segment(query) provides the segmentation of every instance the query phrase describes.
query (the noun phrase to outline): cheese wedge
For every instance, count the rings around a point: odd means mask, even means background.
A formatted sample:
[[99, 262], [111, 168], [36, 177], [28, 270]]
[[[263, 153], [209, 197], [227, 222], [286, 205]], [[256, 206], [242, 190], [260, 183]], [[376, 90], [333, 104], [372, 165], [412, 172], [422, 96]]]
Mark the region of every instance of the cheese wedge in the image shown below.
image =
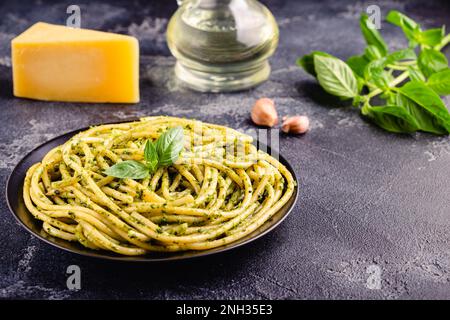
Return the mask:
[[84, 29], [78, 29], [38, 22], [11, 41], [14, 96], [41, 100], [83, 102], [135, 103], [139, 101], [139, 44], [136, 38], [129, 36], [117, 34]]

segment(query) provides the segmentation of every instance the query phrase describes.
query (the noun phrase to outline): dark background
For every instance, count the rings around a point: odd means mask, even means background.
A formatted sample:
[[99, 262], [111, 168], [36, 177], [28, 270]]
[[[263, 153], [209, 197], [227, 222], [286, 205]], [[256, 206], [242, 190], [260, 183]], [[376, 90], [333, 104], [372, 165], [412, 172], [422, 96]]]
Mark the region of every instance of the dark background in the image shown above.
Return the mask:
[[[378, 4], [384, 16], [391, 9], [401, 10], [427, 27], [450, 25], [450, 9], [447, 1], [264, 1], [277, 18], [280, 30], [280, 46], [271, 61], [273, 70], [269, 81], [253, 90], [232, 94], [200, 94], [180, 88], [173, 76], [172, 69], [174, 62], [165, 44], [165, 28], [176, 7], [175, 1], [76, 1], [82, 8], [82, 27], [131, 34], [139, 38], [141, 49], [141, 103], [134, 105], [98, 105], [49, 103], [13, 98], [12, 90], [9, 41], [36, 21], [65, 24], [67, 6], [75, 2], [19, 1], [0, 1], [0, 293], [0, 298], [102, 299], [107, 298], [196, 299], [373, 298], [389, 299], [430, 298], [450, 298], [450, 221], [449, 205], [450, 147], [449, 138], [420, 134], [410, 136], [387, 133], [361, 120], [357, 112], [324, 94], [312, 78], [295, 66], [296, 58], [312, 50], [323, 50], [343, 58], [362, 52], [365, 45], [358, 26], [358, 16], [371, 4]], [[248, 113], [255, 99], [263, 96], [274, 98], [280, 115], [307, 114], [311, 120], [311, 131], [303, 136], [281, 136], [281, 152], [293, 164], [300, 181], [300, 197], [295, 210], [275, 231], [251, 244], [224, 254], [191, 261], [160, 264], [130, 264], [106, 262], [77, 256], [51, 247], [31, 236], [16, 223], [6, 206], [4, 192], [6, 180], [14, 166], [25, 154], [44, 141], [68, 131], [96, 123], [129, 119], [146, 115], [161, 114], [189, 117], [242, 129], [252, 128]], [[82, 289], [76, 293], [66, 288], [66, 268], [73, 264], [79, 265], [82, 273]], [[398, 49], [406, 44], [400, 31], [384, 22], [381, 31], [392, 49]], [[377, 264], [382, 270], [382, 290], [369, 290], [366, 286], [367, 266]]]

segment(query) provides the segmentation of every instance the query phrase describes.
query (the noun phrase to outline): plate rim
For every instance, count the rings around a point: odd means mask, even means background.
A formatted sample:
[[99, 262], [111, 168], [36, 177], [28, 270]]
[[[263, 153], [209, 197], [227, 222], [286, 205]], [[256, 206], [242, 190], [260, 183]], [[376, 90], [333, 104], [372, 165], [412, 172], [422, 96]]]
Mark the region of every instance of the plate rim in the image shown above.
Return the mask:
[[[94, 251], [87, 249], [77, 251], [63, 246], [37, 233], [25, 224], [19, 217], [19, 216], [12, 207], [9, 196], [11, 180], [21, 164], [40, 148], [64, 136], [69, 136], [69, 139], [78, 133], [87, 130], [92, 127], [101, 125], [118, 124], [139, 121], [140, 118], [129, 120], [99, 123], [66, 132], [43, 142], [34, 148], [19, 160], [10, 173], [6, 181], [5, 196], [8, 209], [20, 226], [33, 236], [38, 238], [47, 244], [70, 253], [86, 257], [110, 261], [149, 263], [172, 261], [189, 260], [226, 252], [246, 245], [268, 234], [281, 224], [293, 210], [296, 206], [299, 194], [299, 188], [297, 175], [293, 167], [290, 163], [279, 151], [275, 151], [280, 159], [292, 175], [295, 181], [294, 192], [292, 196], [292, 203], [283, 216], [277, 221], [271, 225], [265, 230], [256, 235], [241, 242], [228, 246], [222, 248], [217, 247], [216, 251], [188, 250], [195, 253], [190, 255], [180, 256], [175, 255], [166, 257], [162, 257], [150, 258], [145, 255], [139, 256], [112, 256], [100, 254], [103, 251]], [[258, 144], [264, 146], [272, 151], [271, 147], [255, 139]], [[32, 219], [36, 219], [27, 208], [26, 210]], [[255, 230], [255, 231], [262, 227], [267, 221], [266, 222]], [[23, 179], [20, 184], [23, 189]], [[19, 197], [24, 195], [18, 194]]]

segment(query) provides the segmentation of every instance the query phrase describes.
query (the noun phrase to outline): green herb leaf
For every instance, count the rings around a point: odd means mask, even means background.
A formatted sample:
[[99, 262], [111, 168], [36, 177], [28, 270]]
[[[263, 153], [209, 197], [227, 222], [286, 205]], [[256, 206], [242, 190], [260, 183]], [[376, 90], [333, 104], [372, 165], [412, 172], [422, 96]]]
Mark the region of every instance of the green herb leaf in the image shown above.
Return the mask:
[[161, 135], [156, 142], [156, 149], [158, 156], [159, 165], [163, 166], [167, 166], [173, 164], [178, 158], [184, 146], [184, 142], [183, 129], [181, 126], [177, 126], [168, 130]]
[[373, 107], [366, 104], [361, 110], [362, 114], [368, 118], [374, 123], [385, 130], [390, 132], [401, 133], [410, 133], [419, 130], [419, 126], [415, 119], [410, 115], [406, 109], [400, 106], [393, 106], [389, 105], [385, 106], [375, 106]]
[[403, 60], [415, 60], [417, 57], [413, 49], [409, 48], [405, 49], [404, 49], [393, 52], [386, 57], [386, 64], [390, 64]]
[[148, 168], [151, 174], [155, 172], [158, 165], [158, 155], [156, 149], [155, 144], [149, 140], [147, 140], [144, 151], [144, 157]]
[[377, 47], [373, 45], [368, 45], [364, 51], [364, 57], [365, 57], [370, 61], [379, 59], [383, 57], [383, 55]]
[[412, 81], [405, 84], [403, 87], [396, 89], [400, 94], [397, 100], [398, 104], [404, 106], [408, 111], [416, 120], [419, 124], [421, 130], [437, 134], [446, 134], [450, 133], [450, 115], [446, 107], [438, 95], [433, 90], [429, 88], [423, 83], [415, 81]]
[[[444, 36], [440, 43], [434, 47], [436, 50], [440, 50], [450, 43], [450, 34], [446, 34], [448, 35]], [[445, 26], [443, 26], [444, 32], [445, 34]]]
[[380, 34], [376, 29], [374, 24], [370, 20], [367, 15], [363, 14], [360, 19], [360, 25], [362, 33], [368, 45], [371, 45], [378, 49], [378, 52], [382, 55], [380, 56], [385, 56], [388, 52], [388, 48], [384, 40]]
[[448, 69], [433, 74], [430, 76], [427, 82], [427, 86], [437, 93], [439, 95], [449, 95], [450, 93], [450, 69], [446, 68]]
[[[450, 94], [450, 73], [447, 58], [439, 51], [450, 42], [450, 35], [445, 35], [445, 27], [426, 30], [422, 30], [419, 24], [407, 16], [397, 11], [390, 11], [387, 17], [387, 21], [400, 27], [409, 41], [409, 48], [400, 50], [390, 53], [384, 40], [366, 15], [361, 15], [360, 24], [362, 33], [367, 43], [364, 54], [353, 56], [347, 59], [347, 63], [326, 53], [317, 51], [298, 59], [297, 64], [301, 66], [309, 73], [315, 76], [324, 90], [331, 94], [344, 99], [352, 99], [352, 105], [358, 108], [362, 107], [363, 114], [381, 127], [394, 132], [412, 132], [420, 130], [437, 134], [450, 134], [450, 113], [438, 95]], [[377, 97], [387, 101], [386, 106], [371, 107], [370, 101]], [[420, 53], [418, 58], [414, 48], [420, 44]], [[403, 87], [396, 87], [409, 80]]]
[[314, 60], [315, 70], [317, 74], [317, 78], [323, 89], [329, 93], [342, 98], [347, 99], [355, 97], [358, 93], [358, 84], [353, 72], [347, 64], [339, 59], [332, 57], [327, 57], [318, 55], [314, 55]]
[[442, 71], [448, 68], [448, 62], [446, 56], [440, 52], [436, 50], [432, 49], [423, 49], [419, 55], [418, 63], [419, 67], [425, 76], [428, 77], [437, 72]]
[[419, 32], [416, 37], [417, 41], [421, 44], [433, 47], [441, 43], [441, 42], [445, 35], [445, 29], [444, 27], [442, 28], [430, 29], [423, 31]]
[[435, 118], [432, 113], [428, 112], [427, 110], [410, 99], [402, 94], [398, 93], [395, 97], [395, 104], [404, 107], [412, 117], [416, 120], [419, 125], [419, 129], [423, 131], [432, 133], [437, 134], [444, 134], [445, 132], [440, 125], [435, 125]]
[[142, 179], [146, 178], [150, 174], [146, 165], [140, 162], [132, 160], [128, 160], [117, 163], [103, 172], [107, 175], [119, 178]]
[[161, 134], [155, 143], [154, 143], [147, 139], [144, 150], [144, 157], [146, 164], [132, 160], [122, 161], [104, 171], [106, 175], [119, 178], [142, 179], [148, 177], [150, 173], [154, 173], [159, 166], [167, 166], [173, 164], [178, 158], [183, 148], [184, 144], [183, 128], [179, 125], [178, 127], [172, 128]]
[[414, 47], [417, 46], [417, 39], [416, 41], [417, 34], [421, 32], [420, 26], [413, 20], [405, 15], [395, 10], [391, 10], [388, 14], [386, 18], [387, 21], [401, 28], [406, 37], [410, 42], [410, 47]]
[[370, 61], [364, 56], [352, 56], [346, 61], [348, 65], [354, 72], [354, 73], [360, 77], [364, 77], [364, 72], [365, 68]]
[[396, 10], [391, 10], [388, 14], [385, 20], [397, 26], [401, 27], [405, 27], [409, 29], [411, 31], [419, 27], [419, 26], [415, 21], [404, 14]]
[[324, 52], [318, 51], [313, 51], [313, 52], [298, 59], [296, 63], [300, 66], [307, 72], [315, 77], [316, 77], [316, 73], [314, 65], [314, 56], [317, 55], [323, 56], [332, 57], [332, 56]]

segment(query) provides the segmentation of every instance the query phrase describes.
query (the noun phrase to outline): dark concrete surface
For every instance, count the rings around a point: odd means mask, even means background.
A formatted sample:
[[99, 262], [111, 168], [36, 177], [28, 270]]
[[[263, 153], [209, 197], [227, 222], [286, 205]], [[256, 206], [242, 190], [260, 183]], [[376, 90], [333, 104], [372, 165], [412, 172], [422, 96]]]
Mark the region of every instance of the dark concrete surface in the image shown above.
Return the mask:
[[[132, 34], [139, 38], [141, 46], [141, 103], [134, 105], [98, 105], [49, 103], [13, 98], [12, 90], [9, 40], [38, 20], [65, 24], [67, 6], [75, 2], [0, 1], [0, 298], [91, 299], [113, 298], [174, 299], [283, 299], [287, 298], [316, 299], [385, 299], [450, 298], [450, 143], [449, 138], [420, 134], [409, 136], [389, 134], [361, 120], [356, 112], [324, 94], [312, 78], [294, 65], [295, 58], [312, 50], [325, 50], [343, 58], [359, 53], [365, 47], [358, 26], [358, 16], [369, 4], [378, 4], [384, 16], [390, 9], [399, 9], [431, 28], [450, 23], [450, 10], [446, 1], [265, 1], [276, 17], [280, 28], [280, 45], [272, 61], [273, 70], [269, 81], [253, 90], [234, 94], [201, 94], [185, 90], [179, 86], [173, 77], [172, 69], [174, 62], [166, 47], [164, 33], [168, 19], [176, 8], [175, 1], [105, 1], [76, 1], [82, 8], [82, 27]], [[6, 206], [4, 191], [6, 180], [15, 164], [31, 149], [51, 138], [74, 129], [96, 123], [160, 114], [189, 117], [242, 129], [250, 129], [249, 111], [253, 102], [264, 95], [276, 100], [280, 114], [307, 114], [312, 122], [311, 132], [303, 136], [281, 136], [281, 152], [293, 165], [300, 179], [300, 197], [295, 210], [275, 231], [251, 244], [224, 254], [191, 261], [161, 264], [128, 264], [107, 262], [81, 257], [53, 248], [31, 236], [16, 223]], [[66, 288], [66, 268], [73, 264], [79, 265], [82, 273], [82, 290], [75, 292]], [[401, 32], [384, 22], [381, 30], [392, 49], [405, 45]], [[380, 290], [369, 290], [366, 284], [370, 275], [367, 271], [372, 264], [380, 267], [382, 281]]]

